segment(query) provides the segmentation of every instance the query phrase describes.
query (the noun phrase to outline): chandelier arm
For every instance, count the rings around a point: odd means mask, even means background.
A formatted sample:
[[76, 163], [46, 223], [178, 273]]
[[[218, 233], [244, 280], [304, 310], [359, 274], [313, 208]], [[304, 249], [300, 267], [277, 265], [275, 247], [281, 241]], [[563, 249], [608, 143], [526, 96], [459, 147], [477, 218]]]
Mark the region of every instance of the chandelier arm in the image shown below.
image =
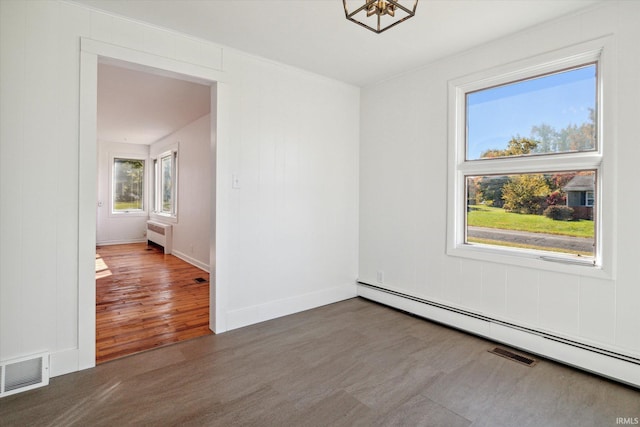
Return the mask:
[[361, 22], [354, 19], [349, 18], [350, 21], [361, 26], [366, 29], [375, 33], [379, 34], [379, 32], [374, 28]]
[[379, 34], [399, 24], [412, 17], [414, 15], [410, 15], [401, 19], [386, 27], [379, 31], [375, 31]]
[[390, 3], [401, 9], [410, 15], [413, 16], [417, 7], [417, 4], [418, 0], [415, 0], [413, 10], [411, 10], [406, 7], [395, 0], [386, 0]]
[[354, 11], [350, 13], [348, 12], [348, 8], [346, 2], [346, 0], [343, 0], [343, 4], [345, 12], [345, 15], [347, 19], [351, 18], [355, 15], [361, 11], [365, 9], [371, 4], [375, 2], [375, 0], [368, 0], [361, 6]]

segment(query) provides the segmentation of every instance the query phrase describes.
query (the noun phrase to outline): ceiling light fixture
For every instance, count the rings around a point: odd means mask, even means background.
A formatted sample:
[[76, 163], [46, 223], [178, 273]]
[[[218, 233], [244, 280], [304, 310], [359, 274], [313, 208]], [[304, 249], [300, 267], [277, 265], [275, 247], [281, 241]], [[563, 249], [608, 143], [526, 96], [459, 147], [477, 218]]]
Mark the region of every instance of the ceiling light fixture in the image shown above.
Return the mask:
[[[347, 19], [372, 31], [378, 34], [414, 16], [417, 6], [418, 0], [343, 0], [345, 15]], [[348, 5], [355, 5], [355, 9], [354, 7], [350, 13]], [[408, 6], [413, 2], [412, 9]]]

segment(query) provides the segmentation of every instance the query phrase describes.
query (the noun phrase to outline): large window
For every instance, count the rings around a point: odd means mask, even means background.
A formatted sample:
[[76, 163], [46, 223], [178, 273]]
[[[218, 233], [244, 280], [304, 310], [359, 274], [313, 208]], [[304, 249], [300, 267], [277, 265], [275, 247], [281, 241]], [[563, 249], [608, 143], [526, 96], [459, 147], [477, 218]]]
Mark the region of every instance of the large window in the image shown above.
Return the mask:
[[153, 160], [154, 166], [154, 213], [165, 216], [169, 216], [173, 217], [177, 216], [177, 151], [172, 150], [163, 153]]
[[510, 257], [540, 261], [557, 261], [562, 264], [602, 267], [602, 240], [601, 214], [603, 154], [601, 136], [601, 52], [601, 48], [537, 63], [529, 61], [519, 69], [514, 66], [504, 67], [499, 74], [492, 76], [486, 72], [458, 80], [450, 84], [452, 133], [450, 158], [456, 163], [450, 177], [450, 190], [453, 196], [450, 210], [454, 216], [450, 221], [448, 237], [448, 253], [482, 259]]
[[113, 164], [112, 205], [112, 213], [128, 213], [144, 211], [145, 181], [145, 161], [141, 159], [119, 158], [113, 158]]

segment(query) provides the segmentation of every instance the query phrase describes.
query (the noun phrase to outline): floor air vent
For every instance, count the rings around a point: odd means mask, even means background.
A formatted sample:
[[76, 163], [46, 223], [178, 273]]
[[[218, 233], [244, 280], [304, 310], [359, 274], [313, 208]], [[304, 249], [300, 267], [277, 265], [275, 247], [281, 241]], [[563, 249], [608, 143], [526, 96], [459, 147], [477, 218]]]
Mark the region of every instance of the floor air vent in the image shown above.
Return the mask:
[[48, 385], [49, 381], [49, 353], [43, 353], [0, 363], [0, 397], [6, 396], [39, 387]]
[[530, 367], [534, 366], [537, 362], [535, 359], [525, 356], [517, 354], [508, 350], [501, 348], [497, 347], [492, 350], [489, 350], [489, 352], [497, 355], [514, 361], [519, 363]]

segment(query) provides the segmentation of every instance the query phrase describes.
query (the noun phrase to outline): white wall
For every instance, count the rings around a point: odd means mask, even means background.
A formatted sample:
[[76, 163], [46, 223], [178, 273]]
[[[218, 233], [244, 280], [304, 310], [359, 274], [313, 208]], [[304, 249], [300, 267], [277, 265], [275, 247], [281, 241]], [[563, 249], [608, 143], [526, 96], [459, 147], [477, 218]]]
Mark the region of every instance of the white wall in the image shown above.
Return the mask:
[[[226, 71], [232, 76], [231, 145], [218, 148], [218, 155], [230, 160], [219, 164], [219, 219], [229, 226], [218, 225], [216, 281], [231, 284], [227, 287], [228, 297], [227, 328], [235, 328], [285, 314], [293, 307], [303, 309], [355, 295], [355, 281], [357, 274], [358, 149], [359, 129], [359, 89], [249, 56], [234, 54], [225, 56]], [[240, 189], [232, 189], [231, 175], [238, 176]], [[221, 262], [229, 266], [228, 270], [221, 270]]]
[[[79, 150], [78, 130], [95, 128], [95, 117], [87, 117], [80, 123], [80, 101], [89, 108], [96, 103], [89, 93], [80, 97], [80, 36], [131, 49], [134, 57], [156, 58], [156, 63], [170, 60], [221, 71], [226, 81], [218, 88], [220, 99], [229, 100], [218, 113], [226, 125], [218, 124], [217, 155], [216, 293], [217, 327], [220, 331], [354, 296], [357, 267], [359, 89], [312, 74], [181, 35], [59, 1], [4, 1], [0, 2], [0, 154], [0, 359], [4, 360], [41, 351], [52, 351], [51, 369], [54, 376], [90, 365], [81, 352], [89, 353], [92, 306], [78, 306], [95, 284], [77, 281], [91, 268], [90, 250], [91, 216], [95, 217], [95, 160], [95, 149]], [[241, 189], [231, 189], [231, 174], [240, 176]]]
[[[150, 145], [150, 154], [152, 158], [164, 152], [176, 144], [179, 146], [178, 163], [178, 214], [177, 222], [173, 223], [173, 243], [172, 254], [181, 258], [205, 270], [209, 270], [210, 197], [212, 184], [209, 178], [210, 174], [210, 124], [211, 116], [207, 114], [166, 137]], [[166, 222], [161, 216], [155, 215], [154, 220]]]
[[[640, 205], [638, 198], [623, 196], [635, 193], [640, 146], [637, 142], [637, 119], [640, 115], [640, 59], [637, 43], [640, 38], [640, 2], [609, 2], [595, 9], [535, 28], [429, 65], [423, 68], [363, 89], [361, 105], [360, 236], [359, 280], [446, 305], [459, 308], [634, 357], [640, 357], [640, 308], [640, 269], [635, 249], [640, 232], [637, 215]], [[613, 215], [619, 232], [615, 237], [617, 280], [606, 280], [446, 256], [447, 196], [447, 143], [448, 80], [613, 33], [618, 62], [612, 65], [615, 85], [604, 89], [616, 100], [605, 113], [613, 116], [613, 139], [603, 143], [615, 145], [614, 174], [618, 192], [617, 205], [605, 206], [605, 215]], [[640, 384], [639, 368], [628, 366], [635, 373], [623, 379]], [[384, 285], [378, 285], [376, 273], [384, 270]], [[385, 121], [376, 120], [381, 105], [385, 112]], [[578, 359], [570, 363], [584, 364]]]
[[98, 199], [96, 219], [96, 241], [97, 245], [142, 242], [146, 241], [146, 222], [148, 218], [147, 206], [149, 190], [145, 186], [145, 212], [131, 215], [125, 214], [111, 214], [111, 185], [113, 161], [113, 157], [134, 158], [142, 158], [146, 161], [145, 168], [145, 182], [149, 182], [150, 164], [148, 160], [149, 152], [149, 146], [145, 145], [102, 141], [98, 141], [98, 169], [97, 184]]

